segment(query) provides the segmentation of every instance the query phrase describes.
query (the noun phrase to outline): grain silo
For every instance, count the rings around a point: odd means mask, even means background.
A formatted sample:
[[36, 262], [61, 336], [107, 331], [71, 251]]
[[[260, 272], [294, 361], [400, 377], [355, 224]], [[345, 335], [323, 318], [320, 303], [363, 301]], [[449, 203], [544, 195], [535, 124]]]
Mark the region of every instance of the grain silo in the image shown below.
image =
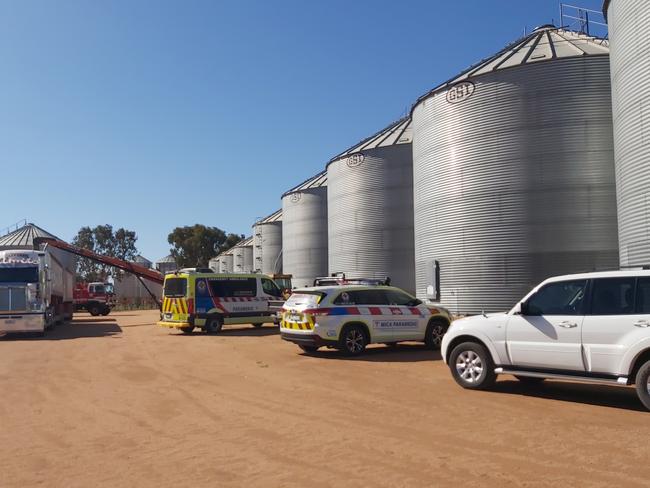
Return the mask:
[[282, 273], [282, 211], [281, 209], [268, 216], [256, 222], [253, 226], [253, 245], [254, 271], [266, 274]]
[[232, 250], [228, 250], [220, 255], [220, 267], [219, 273], [232, 273], [233, 271], [234, 258]]
[[415, 284], [414, 273], [413, 216], [412, 134], [410, 118], [404, 118], [333, 158], [327, 165], [328, 192], [328, 268], [330, 273], [343, 272], [349, 277], [390, 278], [393, 284], [412, 292]]
[[311, 286], [315, 278], [321, 276], [326, 276], [328, 272], [327, 209], [327, 175], [325, 170], [283, 194], [282, 211], [283, 216], [282, 231], [282, 240], [283, 244], [282, 259], [283, 273], [291, 274], [293, 284], [297, 286]]
[[650, 112], [648, 101], [650, 94], [650, 2], [638, 0], [607, 0], [603, 7], [608, 23], [611, 51], [611, 68], [613, 119], [620, 260], [621, 266], [650, 264], [650, 218], [648, 214], [648, 196], [650, 188]]
[[618, 259], [608, 44], [603, 40], [545, 25], [424, 95], [413, 107], [415, 244], [417, 295], [429, 299], [435, 294], [436, 274], [439, 278], [442, 304], [459, 314], [509, 309], [534, 285], [552, 275], [616, 266]]
[[216, 273], [220, 273], [221, 271], [221, 254], [211, 259], [210, 259], [208, 263], [208, 267], [213, 271]]
[[243, 240], [236, 245], [233, 249], [233, 273], [253, 273], [253, 237], [248, 238]]

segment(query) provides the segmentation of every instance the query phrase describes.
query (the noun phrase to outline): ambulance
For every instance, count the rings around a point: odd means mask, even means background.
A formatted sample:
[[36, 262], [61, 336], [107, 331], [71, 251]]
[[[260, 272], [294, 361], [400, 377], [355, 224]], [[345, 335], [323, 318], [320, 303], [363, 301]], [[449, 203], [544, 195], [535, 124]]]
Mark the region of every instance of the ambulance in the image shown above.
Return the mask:
[[373, 343], [395, 344], [404, 341], [419, 341], [434, 349], [438, 349], [451, 321], [451, 316], [448, 311], [437, 305], [426, 304], [397, 287], [369, 285], [331, 285], [304, 288], [295, 290], [283, 306], [280, 328], [282, 339], [297, 344], [304, 352], [313, 353], [323, 346], [338, 349], [348, 355], [358, 355], [364, 352], [367, 345]]
[[203, 269], [187, 268], [166, 275], [164, 279], [160, 326], [179, 330], [186, 334], [190, 334], [197, 328], [202, 329], [209, 334], [219, 333], [225, 324], [250, 324], [259, 328], [265, 323], [273, 323], [275, 312], [269, 308], [269, 301], [281, 299], [282, 292], [275, 282], [268, 276], [259, 274], [216, 274]]

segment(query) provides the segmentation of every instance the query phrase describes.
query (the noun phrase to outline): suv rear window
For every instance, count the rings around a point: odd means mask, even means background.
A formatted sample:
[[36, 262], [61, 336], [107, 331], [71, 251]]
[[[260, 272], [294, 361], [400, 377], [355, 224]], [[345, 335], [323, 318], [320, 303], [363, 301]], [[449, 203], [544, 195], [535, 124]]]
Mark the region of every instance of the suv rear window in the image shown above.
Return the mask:
[[186, 295], [187, 286], [187, 282], [186, 278], [169, 278], [165, 280], [164, 289], [164, 297], [181, 297]]
[[385, 290], [379, 289], [369, 289], [365, 290], [358, 290], [344, 291], [340, 293], [333, 303], [336, 305], [388, 305], [389, 303]]
[[608, 279], [597, 279], [593, 281], [592, 304], [591, 315], [615, 315], [630, 314], [634, 312], [634, 296], [635, 278], [612, 278]]
[[210, 279], [208, 282], [213, 295], [220, 297], [253, 297], [257, 295], [257, 282], [256, 278], [228, 278], [226, 279]]
[[284, 304], [285, 307], [315, 307], [319, 304], [321, 300], [325, 295], [324, 293], [320, 292], [315, 292], [299, 291], [292, 294]]

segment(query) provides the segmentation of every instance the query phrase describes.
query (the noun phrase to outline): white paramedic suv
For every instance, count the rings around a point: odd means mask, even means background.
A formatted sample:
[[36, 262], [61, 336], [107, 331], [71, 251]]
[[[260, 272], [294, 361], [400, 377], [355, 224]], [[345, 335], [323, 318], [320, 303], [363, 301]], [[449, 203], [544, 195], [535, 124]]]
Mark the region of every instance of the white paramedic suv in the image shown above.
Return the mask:
[[457, 383], [467, 389], [485, 389], [493, 384], [498, 374], [511, 374], [521, 381], [533, 383], [549, 378], [629, 385], [636, 385], [637, 394], [646, 408], [650, 409], [650, 270], [630, 270], [626, 271], [598, 272], [563, 276], [548, 279], [536, 287], [508, 313], [474, 316], [454, 321], [442, 341], [441, 353]]
[[426, 304], [398, 288], [389, 286], [351, 285], [313, 287], [295, 290], [283, 306], [280, 327], [282, 339], [295, 343], [305, 352], [314, 352], [321, 346], [339, 349], [350, 356], [363, 353], [367, 344], [374, 343], [394, 344], [403, 341], [422, 341], [432, 348], [439, 348], [442, 338], [450, 323], [450, 314], [441, 307]]

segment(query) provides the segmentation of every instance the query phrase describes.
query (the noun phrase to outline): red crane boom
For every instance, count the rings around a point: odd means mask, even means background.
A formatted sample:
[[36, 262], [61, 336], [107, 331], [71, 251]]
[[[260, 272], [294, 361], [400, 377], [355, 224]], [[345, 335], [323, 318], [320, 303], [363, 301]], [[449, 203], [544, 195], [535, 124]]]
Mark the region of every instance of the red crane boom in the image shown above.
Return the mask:
[[149, 289], [142, 279], [145, 278], [151, 281], [162, 285], [164, 282], [164, 275], [156, 271], [134, 263], [117, 258], [101, 255], [57, 239], [42, 237], [34, 238], [34, 245], [39, 246], [45, 244], [97, 262], [117, 268], [135, 275], [160, 308], [160, 300]]

